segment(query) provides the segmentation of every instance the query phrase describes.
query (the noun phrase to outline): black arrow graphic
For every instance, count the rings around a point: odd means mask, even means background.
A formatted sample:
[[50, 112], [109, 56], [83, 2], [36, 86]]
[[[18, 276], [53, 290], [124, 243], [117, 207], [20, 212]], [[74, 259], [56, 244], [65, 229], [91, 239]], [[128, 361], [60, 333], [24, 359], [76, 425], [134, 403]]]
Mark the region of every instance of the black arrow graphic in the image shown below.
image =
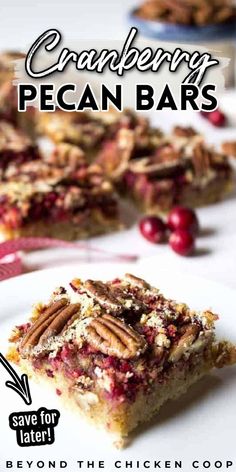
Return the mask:
[[0, 352], [0, 362], [5, 368], [11, 376], [13, 380], [14, 381], [8, 381], [4, 384], [13, 390], [20, 395], [23, 400], [27, 405], [31, 405], [32, 401], [30, 391], [28, 380], [28, 376], [24, 373], [20, 378], [17, 374], [13, 368], [10, 364]]

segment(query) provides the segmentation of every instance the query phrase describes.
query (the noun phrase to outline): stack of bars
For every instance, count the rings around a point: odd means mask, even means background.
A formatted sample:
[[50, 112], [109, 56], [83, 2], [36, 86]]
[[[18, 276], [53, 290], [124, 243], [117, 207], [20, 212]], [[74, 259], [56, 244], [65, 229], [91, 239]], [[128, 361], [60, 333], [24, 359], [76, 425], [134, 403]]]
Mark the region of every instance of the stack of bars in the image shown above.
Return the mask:
[[[34, 109], [29, 109], [24, 113], [17, 113], [16, 89], [12, 84], [13, 74], [12, 59], [23, 58], [18, 52], [0, 56], [0, 235], [3, 240], [23, 236], [49, 236], [70, 240], [77, 239], [120, 229], [123, 225], [120, 209], [120, 198], [125, 197], [144, 213], [154, 214], [165, 213], [175, 205], [200, 206], [218, 201], [231, 191], [233, 184], [233, 173], [229, 156], [217, 152], [206, 144], [203, 137], [191, 128], [176, 127], [170, 135], [163, 134], [158, 128], [151, 126], [149, 120], [129, 110], [119, 113], [113, 111], [101, 113], [69, 113], [58, 111], [51, 113], [39, 113]], [[51, 154], [42, 151], [34, 139], [42, 136], [54, 143], [54, 149]]]
[[236, 347], [227, 341], [216, 341], [214, 332], [215, 322], [219, 317], [210, 311], [198, 312], [192, 310], [185, 304], [165, 298], [160, 291], [145, 281], [131, 274], [127, 274], [122, 278], [117, 278], [109, 282], [75, 279], [71, 281], [69, 288], [60, 287], [56, 289], [47, 303], [40, 303], [36, 305], [29, 321], [15, 328], [10, 337], [11, 346], [8, 355], [9, 360], [15, 362], [29, 375], [38, 380], [47, 380], [65, 402], [83, 415], [95, 425], [103, 428], [111, 434], [117, 446], [123, 446], [130, 433], [140, 424], [152, 418], [166, 401], [184, 394], [190, 386], [214, 368], [219, 368], [236, 363]]

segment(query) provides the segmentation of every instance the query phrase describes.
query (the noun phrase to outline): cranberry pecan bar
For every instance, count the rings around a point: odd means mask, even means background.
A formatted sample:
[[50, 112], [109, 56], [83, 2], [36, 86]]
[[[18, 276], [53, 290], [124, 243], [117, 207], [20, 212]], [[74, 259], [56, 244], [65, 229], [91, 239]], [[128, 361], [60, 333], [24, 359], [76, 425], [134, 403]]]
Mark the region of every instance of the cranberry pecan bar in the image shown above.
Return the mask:
[[210, 311], [198, 312], [192, 311], [187, 305], [165, 298], [160, 291], [134, 275], [126, 274], [122, 279], [118, 278], [106, 283], [100, 281], [73, 279], [68, 290], [61, 287], [54, 292], [48, 303], [36, 305], [29, 323], [14, 328], [10, 340], [12, 344], [9, 351], [9, 359], [19, 364], [23, 370], [37, 379], [48, 379], [62, 398], [93, 423], [114, 434], [121, 444], [124, 439], [137, 425], [151, 419], [165, 401], [181, 396], [195, 382], [215, 367], [219, 368], [236, 363], [236, 348], [228, 342], [217, 342], [214, 333], [214, 325], [218, 317]]
[[28, 161], [32, 161], [39, 158], [39, 152], [37, 147], [31, 138], [30, 138], [22, 131], [16, 128], [8, 122], [0, 119], [0, 178], [2, 178], [7, 168], [13, 164], [18, 167], [21, 164]]
[[121, 228], [118, 206], [112, 186], [104, 177], [101, 170], [96, 164], [90, 166], [84, 162], [79, 149], [67, 151], [67, 145], [63, 145], [63, 154], [61, 149], [52, 155], [55, 156], [46, 161], [37, 160], [25, 163], [19, 166], [11, 165], [7, 170], [0, 186], [0, 233], [3, 239], [10, 239], [22, 236], [39, 236], [56, 237], [62, 239], [71, 240], [88, 237], [92, 235], [99, 234]]
[[165, 135], [150, 127], [145, 120], [136, 127], [122, 127], [117, 131], [112, 140], [105, 141], [100, 152], [97, 157], [97, 161], [116, 184], [122, 194], [126, 193], [139, 207], [143, 211], [149, 213], [167, 212], [173, 206], [180, 204], [194, 207], [213, 203], [221, 199], [232, 189], [233, 181], [233, 173], [228, 156], [219, 153], [207, 146], [202, 137], [192, 128], [176, 127], [171, 135]]

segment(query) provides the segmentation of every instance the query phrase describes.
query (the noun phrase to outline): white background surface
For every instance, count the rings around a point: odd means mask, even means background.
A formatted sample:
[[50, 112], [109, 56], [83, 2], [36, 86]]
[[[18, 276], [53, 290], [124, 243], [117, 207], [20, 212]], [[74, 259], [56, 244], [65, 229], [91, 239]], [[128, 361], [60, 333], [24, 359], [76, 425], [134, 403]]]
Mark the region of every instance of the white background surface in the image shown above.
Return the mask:
[[[0, 0], [0, 48], [26, 48], [41, 33], [48, 28], [56, 27], [62, 31], [65, 38], [79, 39], [108, 38], [124, 38], [128, 28], [126, 22], [126, 10], [137, 2], [129, 0], [72, 0], [68, 1], [56, 0], [43, 0], [39, 1], [25, 0]], [[182, 258], [172, 253], [168, 246], [154, 246], [144, 240], [139, 233], [136, 225], [122, 233], [96, 238], [90, 244], [107, 249], [108, 251], [134, 253], [142, 257], [151, 257], [151, 263], [155, 263], [156, 267], [175, 268], [194, 274], [199, 274], [232, 286], [236, 287], [236, 198], [232, 198], [217, 205], [202, 209], [198, 212], [205, 235], [198, 240], [198, 250], [195, 257], [187, 258]], [[153, 120], [167, 130], [175, 123], [192, 124], [205, 133], [208, 141], [217, 145], [225, 139], [236, 138], [236, 93], [230, 93], [222, 101], [223, 108], [230, 117], [230, 127], [220, 130], [212, 127], [195, 113], [156, 113]], [[80, 252], [55, 250], [34, 253], [25, 257], [27, 270], [35, 269], [69, 261], [79, 264], [80, 260]], [[92, 260], [92, 255], [85, 254], [86, 259]]]

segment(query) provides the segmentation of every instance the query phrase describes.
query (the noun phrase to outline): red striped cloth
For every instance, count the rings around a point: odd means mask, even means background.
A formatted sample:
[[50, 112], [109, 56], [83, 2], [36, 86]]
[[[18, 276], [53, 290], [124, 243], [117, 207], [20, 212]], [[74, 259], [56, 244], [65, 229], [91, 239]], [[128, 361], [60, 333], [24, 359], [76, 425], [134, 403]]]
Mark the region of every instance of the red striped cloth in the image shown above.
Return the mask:
[[120, 262], [132, 262], [137, 260], [137, 256], [124, 254], [113, 254], [99, 248], [92, 247], [86, 243], [80, 243], [48, 238], [43, 238], [39, 237], [37, 238], [31, 237], [33, 238], [20, 238], [0, 243], [0, 282], [11, 277], [19, 275], [23, 272], [22, 261], [19, 251], [25, 251], [50, 248], [69, 248], [89, 251], [109, 257], [110, 260]]

